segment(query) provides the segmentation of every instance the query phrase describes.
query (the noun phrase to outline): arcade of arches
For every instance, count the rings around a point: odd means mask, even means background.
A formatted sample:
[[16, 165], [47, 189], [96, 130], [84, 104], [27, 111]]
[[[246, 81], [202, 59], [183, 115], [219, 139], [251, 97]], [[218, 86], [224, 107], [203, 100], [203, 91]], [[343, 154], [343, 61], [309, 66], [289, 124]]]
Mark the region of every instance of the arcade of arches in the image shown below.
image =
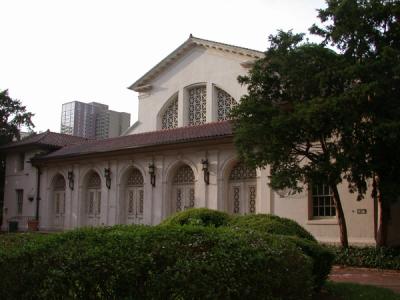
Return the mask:
[[[120, 179], [119, 185], [120, 189], [118, 203], [118, 224], [146, 224], [144, 217], [149, 206], [147, 202], [151, 201], [145, 186], [145, 174], [136, 167], [129, 167]], [[228, 191], [224, 200], [226, 211], [232, 214], [247, 214], [256, 212], [256, 195], [257, 177], [256, 170], [248, 168], [241, 163], [236, 163], [230, 166], [226, 183], [226, 187]], [[202, 171], [195, 175], [196, 169], [184, 163], [180, 163], [172, 173], [167, 195], [163, 200], [167, 205], [165, 216], [191, 208], [202, 206], [196, 195], [197, 181], [203, 179]], [[80, 202], [79, 206], [80, 226], [94, 226], [103, 225], [102, 216], [106, 207], [106, 198], [107, 190], [104, 186], [104, 179], [98, 171], [90, 170], [84, 177], [83, 183], [80, 189]], [[66, 207], [71, 209], [72, 205], [68, 205], [68, 196], [65, 177], [59, 173], [54, 176], [52, 187], [52, 198], [50, 208], [52, 216], [54, 229], [63, 229], [66, 211]]]

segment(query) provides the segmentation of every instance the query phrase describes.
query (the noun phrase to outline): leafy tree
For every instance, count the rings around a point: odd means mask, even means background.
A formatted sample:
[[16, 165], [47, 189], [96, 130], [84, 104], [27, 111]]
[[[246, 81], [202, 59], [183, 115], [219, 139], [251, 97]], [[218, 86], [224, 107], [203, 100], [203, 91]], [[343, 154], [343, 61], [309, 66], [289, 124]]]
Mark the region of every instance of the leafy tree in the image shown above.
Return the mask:
[[[35, 126], [34, 125], [31, 120], [34, 114], [26, 111], [26, 107], [22, 105], [20, 101], [12, 99], [8, 94], [8, 90], [0, 91], [0, 146], [2, 146], [14, 140], [14, 139], [19, 140], [20, 138], [20, 129], [22, 125], [30, 129]], [[0, 212], [2, 212], [3, 204], [4, 192], [5, 170], [5, 155], [2, 153], [0, 153]], [[2, 224], [2, 213], [0, 213], [0, 224]]]
[[270, 45], [263, 59], [258, 60], [250, 71], [248, 76], [239, 77], [239, 82], [248, 86], [248, 94], [242, 97], [240, 104], [233, 110], [235, 141], [239, 154], [249, 165], [260, 167], [271, 165], [271, 187], [277, 189], [289, 187], [295, 191], [300, 191], [309, 183], [325, 183], [331, 188], [339, 223], [341, 245], [348, 247], [346, 223], [337, 186], [342, 181], [346, 163], [342, 155], [342, 146], [340, 142], [340, 127], [349, 122], [346, 118], [347, 103], [340, 96], [347, 87], [347, 82], [342, 73], [345, 63], [341, 56], [323, 46], [309, 43], [303, 41], [303, 34], [279, 31], [277, 35], [269, 37]]
[[348, 99], [349, 108], [353, 113], [353, 125], [343, 129], [342, 135], [344, 149], [348, 159], [351, 163], [347, 176], [350, 183], [362, 196], [367, 192], [367, 180], [373, 180], [373, 190], [372, 195], [378, 199], [380, 217], [379, 215], [377, 245], [384, 246], [387, 242], [387, 226], [392, 202], [397, 200], [400, 193], [400, 157], [397, 152], [400, 146], [400, 1], [392, 0], [326, 0], [328, 8], [319, 10], [319, 17], [324, 27], [313, 25], [310, 32], [320, 35], [325, 39], [324, 43], [329, 43], [339, 49], [347, 61], [348, 66], [345, 71], [352, 84], [351, 88], [345, 91], [341, 97]]

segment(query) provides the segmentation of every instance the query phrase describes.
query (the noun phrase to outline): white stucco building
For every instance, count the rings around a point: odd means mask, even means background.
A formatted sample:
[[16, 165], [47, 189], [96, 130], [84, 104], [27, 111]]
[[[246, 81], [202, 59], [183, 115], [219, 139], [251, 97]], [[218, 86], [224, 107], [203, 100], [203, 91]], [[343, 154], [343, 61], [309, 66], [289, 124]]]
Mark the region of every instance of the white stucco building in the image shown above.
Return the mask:
[[[4, 220], [11, 219], [19, 215], [34, 216], [36, 204], [39, 197], [40, 230], [59, 230], [87, 226], [140, 223], [145, 224], [157, 224], [174, 212], [191, 207], [205, 207], [226, 211], [233, 214], [260, 213], [270, 213], [296, 220], [322, 242], [339, 242], [339, 229], [334, 207], [329, 189], [322, 185], [310, 187], [300, 194], [290, 195], [284, 191], [273, 191], [268, 184], [269, 168], [253, 170], [246, 167], [239, 161], [234, 147], [232, 129], [227, 117], [230, 110], [246, 92], [246, 87], [239, 84], [236, 77], [247, 73], [253, 61], [263, 56], [262, 52], [191, 37], [133, 84], [129, 88], [139, 93], [139, 119], [121, 137], [95, 141], [73, 141], [31, 161], [41, 172], [39, 186], [35, 176], [22, 176], [10, 166], [15, 165], [20, 153], [27, 153], [26, 146], [13, 145], [13, 153], [7, 156], [7, 175]], [[356, 195], [348, 193], [346, 184], [338, 187], [342, 195], [350, 243], [375, 244], [377, 209], [373, 199], [367, 196], [363, 201], [356, 201]], [[400, 243], [400, 235], [395, 229], [399, 224], [398, 218], [393, 217], [390, 225], [389, 240], [395, 244]], [[399, 216], [399, 209], [396, 205], [392, 210], [395, 215]], [[20, 189], [24, 190], [21, 210]], [[30, 194], [34, 194], [32, 202], [26, 199]], [[3, 223], [3, 229], [7, 229], [7, 223]], [[22, 185], [26, 180], [30, 185]], [[35, 193], [38, 185], [40, 193]], [[29, 146], [35, 149], [35, 143]]]

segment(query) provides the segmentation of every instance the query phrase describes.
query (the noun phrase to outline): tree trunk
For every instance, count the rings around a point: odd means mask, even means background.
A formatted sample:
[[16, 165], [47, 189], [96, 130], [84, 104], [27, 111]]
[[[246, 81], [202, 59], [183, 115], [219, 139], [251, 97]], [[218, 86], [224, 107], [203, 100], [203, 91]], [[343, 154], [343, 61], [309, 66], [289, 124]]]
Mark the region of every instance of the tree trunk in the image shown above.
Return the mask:
[[379, 191], [378, 196], [378, 213], [379, 211], [378, 220], [378, 227], [376, 245], [378, 247], [383, 247], [387, 246], [388, 225], [390, 210], [390, 208], [385, 202], [382, 198], [382, 195]]
[[348, 244], [347, 227], [345, 218], [343, 210], [341, 203], [340, 196], [336, 184], [331, 184], [330, 186], [333, 193], [333, 198], [336, 209], [338, 219], [340, 234], [340, 242], [342, 247], [344, 248], [348, 248]]

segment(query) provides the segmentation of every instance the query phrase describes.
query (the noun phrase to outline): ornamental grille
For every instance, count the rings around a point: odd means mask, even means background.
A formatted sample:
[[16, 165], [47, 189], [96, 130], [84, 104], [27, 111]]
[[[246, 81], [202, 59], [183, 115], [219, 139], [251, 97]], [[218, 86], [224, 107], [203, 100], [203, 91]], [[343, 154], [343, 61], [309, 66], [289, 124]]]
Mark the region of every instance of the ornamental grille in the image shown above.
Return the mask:
[[92, 174], [89, 179], [88, 184], [88, 188], [99, 189], [101, 186], [101, 181], [99, 175], [96, 173], [92, 173]]
[[181, 211], [182, 201], [182, 193], [181, 189], [178, 188], [177, 191], [176, 207], [176, 212], [177, 212]]
[[63, 176], [59, 175], [57, 175], [57, 177], [55, 179], [54, 186], [54, 190], [65, 190], [65, 188], [66, 184]]
[[206, 123], [206, 87], [204, 86], [199, 86], [201, 87], [196, 87], [189, 90], [189, 125], [191, 126], [196, 125], [200, 125]]
[[235, 180], [252, 179], [256, 178], [256, 169], [250, 168], [246, 166], [242, 163], [238, 163], [232, 170], [230, 174], [229, 180]]
[[173, 180], [173, 183], [176, 184], [190, 184], [194, 183], [194, 174], [192, 170], [189, 166], [185, 165], [179, 168]]
[[194, 194], [194, 190], [192, 187], [189, 192], [189, 208], [193, 208], [195, 203], [194, 202], [195, 198]]
[[169, 104], [167, 108], [162, 117], [162, 129], [176, 128], [178, 125], [178, 98], [176, 98]]
[[256, 187], [254, 186], [249, 186], [249, 209], [250, 213], [255, 213], [256, 208], [255, 203], [256, 205]]
[[127, 186], [143, 186], [143, 177], [141, 173], [138, 169], [134, 168], [133, 168], [128, 177], [127, 182]]
[[217, 94], [217, 109], [218, 121], [221, 121], [230, 119], [230, 113], [233, 107], [237, 105], [237, 103], [233, 97], [223, 90], [219, 88], [216, 88]]
[[233, 212], [234, 214], [238, 214], [240, 211], [240, 188], [238, 187], [234, 187], [233, 202], [234, 207], [233, 208]]

